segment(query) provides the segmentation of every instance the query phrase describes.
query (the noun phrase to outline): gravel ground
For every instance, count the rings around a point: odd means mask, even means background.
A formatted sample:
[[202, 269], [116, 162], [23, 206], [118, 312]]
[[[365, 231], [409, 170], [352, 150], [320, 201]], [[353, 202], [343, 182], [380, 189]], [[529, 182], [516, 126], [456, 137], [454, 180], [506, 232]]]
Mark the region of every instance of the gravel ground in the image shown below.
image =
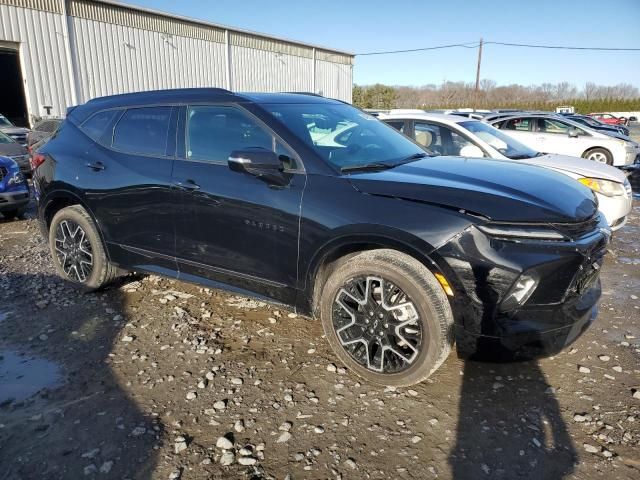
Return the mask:
[[129, 479], [290, 478], [504, 479], [521, 478], [640, 479], [640, 224], [639, 200], [628, 225], [614, 237], [602, 274], [604, 292], [599, 319], [572, 347], [553, 358], [515, 364], [487, 364], [461, 361], [453, 354], [428, 381], [412, 388], [386, 389], [367, 384], [337, 364], [317, 322], [257, 301], [153, 276], [128, 276], [107, 291], [82, 295], [54, 275], [49, 256], [34, 219], [0, 223], [0, 480], [105, 478]]

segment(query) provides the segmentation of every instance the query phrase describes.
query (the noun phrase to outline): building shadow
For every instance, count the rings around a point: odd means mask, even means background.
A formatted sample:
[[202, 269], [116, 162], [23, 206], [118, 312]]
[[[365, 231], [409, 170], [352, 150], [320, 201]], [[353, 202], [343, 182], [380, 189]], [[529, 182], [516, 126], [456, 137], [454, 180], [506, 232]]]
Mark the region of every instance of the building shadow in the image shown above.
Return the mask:
[[117, 284], [106, 291], [85, 294], [54, 275], [14, 273], [2, 267], [0, 281], [0, 383], [5, 385], [5, 395], [0, 404], [0, 480], [104, 478], [150, 479], [158, 464], [157, 447], [162, 438], [163, 426], [150, 412], [145, 412], [122, 386], [133, 379], [117, 379], [112, 368], [113, 363], [132, 359], [113, 355], [113, 344], [121, 341], [127, 321], [125, 299]]

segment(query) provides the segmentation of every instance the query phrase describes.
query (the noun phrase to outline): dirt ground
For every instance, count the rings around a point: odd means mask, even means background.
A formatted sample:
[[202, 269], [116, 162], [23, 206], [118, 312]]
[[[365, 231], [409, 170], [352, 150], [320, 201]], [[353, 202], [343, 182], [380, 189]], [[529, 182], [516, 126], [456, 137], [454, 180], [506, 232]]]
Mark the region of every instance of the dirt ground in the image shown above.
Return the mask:
[[516, 364], [487, 364], [461, 361], [454, 353], [428, 381], [412, 388], [386, 389], [367, 384], [337, 364], [323, 336], [320, 323], [253, 300], [153, 276], [127, 277], [105, 292], [82, 295], [56, 277], [32, 213], [25, 221], [0, 221], [0, 480], [105, 478], [122, 479], [288, 478], [293, 479], [448, 479], [508, 479], [519, 478], [640, 479], [640, 391], [640, 316], [640, 199], [636, 201], [629, 224], [615, 236], [602, 275], [604, 293], [598, 321], [573, 346], [552, 359]]

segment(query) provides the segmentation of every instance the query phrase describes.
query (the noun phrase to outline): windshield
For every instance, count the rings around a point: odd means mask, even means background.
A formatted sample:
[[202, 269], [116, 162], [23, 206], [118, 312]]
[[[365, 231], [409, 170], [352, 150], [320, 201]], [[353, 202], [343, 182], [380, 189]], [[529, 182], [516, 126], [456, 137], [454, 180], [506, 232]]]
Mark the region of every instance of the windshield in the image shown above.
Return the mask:
[[14, 143], [14, 140], [5, 134], [1, 132], [0, 133], [0, 144]]
[[0, 115], [0, 126], [13, 126], [13, 125], [7, 118], [2, 115]]
[[536, 157], [538, 153], [499, 130], [488, 124], [478, 121], [467, 121], [459, 123], [459, 125], [473, 133], [478, 137], [497, 150], [503, 155], [511, 159], [524, 159]]
[[286, 104], [264, 105], [267, 110], [290, 129], [328, 163], [340, 170], [363, 165], [374, 164], [396, 165], [405, 162], [409, 157], [426, 155], [426, 151], [389, 126], [378, 120], [374, 117], [348, 105], [318, 104]]

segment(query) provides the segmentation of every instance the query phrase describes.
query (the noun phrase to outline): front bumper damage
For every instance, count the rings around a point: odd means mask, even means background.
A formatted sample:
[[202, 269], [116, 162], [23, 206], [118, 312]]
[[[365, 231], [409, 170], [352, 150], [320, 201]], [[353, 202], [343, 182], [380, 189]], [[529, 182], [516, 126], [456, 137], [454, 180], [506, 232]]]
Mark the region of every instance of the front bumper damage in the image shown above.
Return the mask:
[[[437, 262], [454, 289], [454, 295], [450, 299], [455, 321], [455, 332], [458, 354], [464, 358], [507, 360], [536, 358], [556, 353], [572, 342], [584, 332], [597, 316], [597, 306], [601, 292], [599, 273], [611, 232], [605, 228], [598, 228], [574, 241], [509, 241], [488, 236], [476, 228], [472, 227], [439, 249]], [[523, 273], [538, 278], [536, 287], [523, 304], [505, 311], [501, 304]], [[602, 217], [600, 224], [606, 226]]]

